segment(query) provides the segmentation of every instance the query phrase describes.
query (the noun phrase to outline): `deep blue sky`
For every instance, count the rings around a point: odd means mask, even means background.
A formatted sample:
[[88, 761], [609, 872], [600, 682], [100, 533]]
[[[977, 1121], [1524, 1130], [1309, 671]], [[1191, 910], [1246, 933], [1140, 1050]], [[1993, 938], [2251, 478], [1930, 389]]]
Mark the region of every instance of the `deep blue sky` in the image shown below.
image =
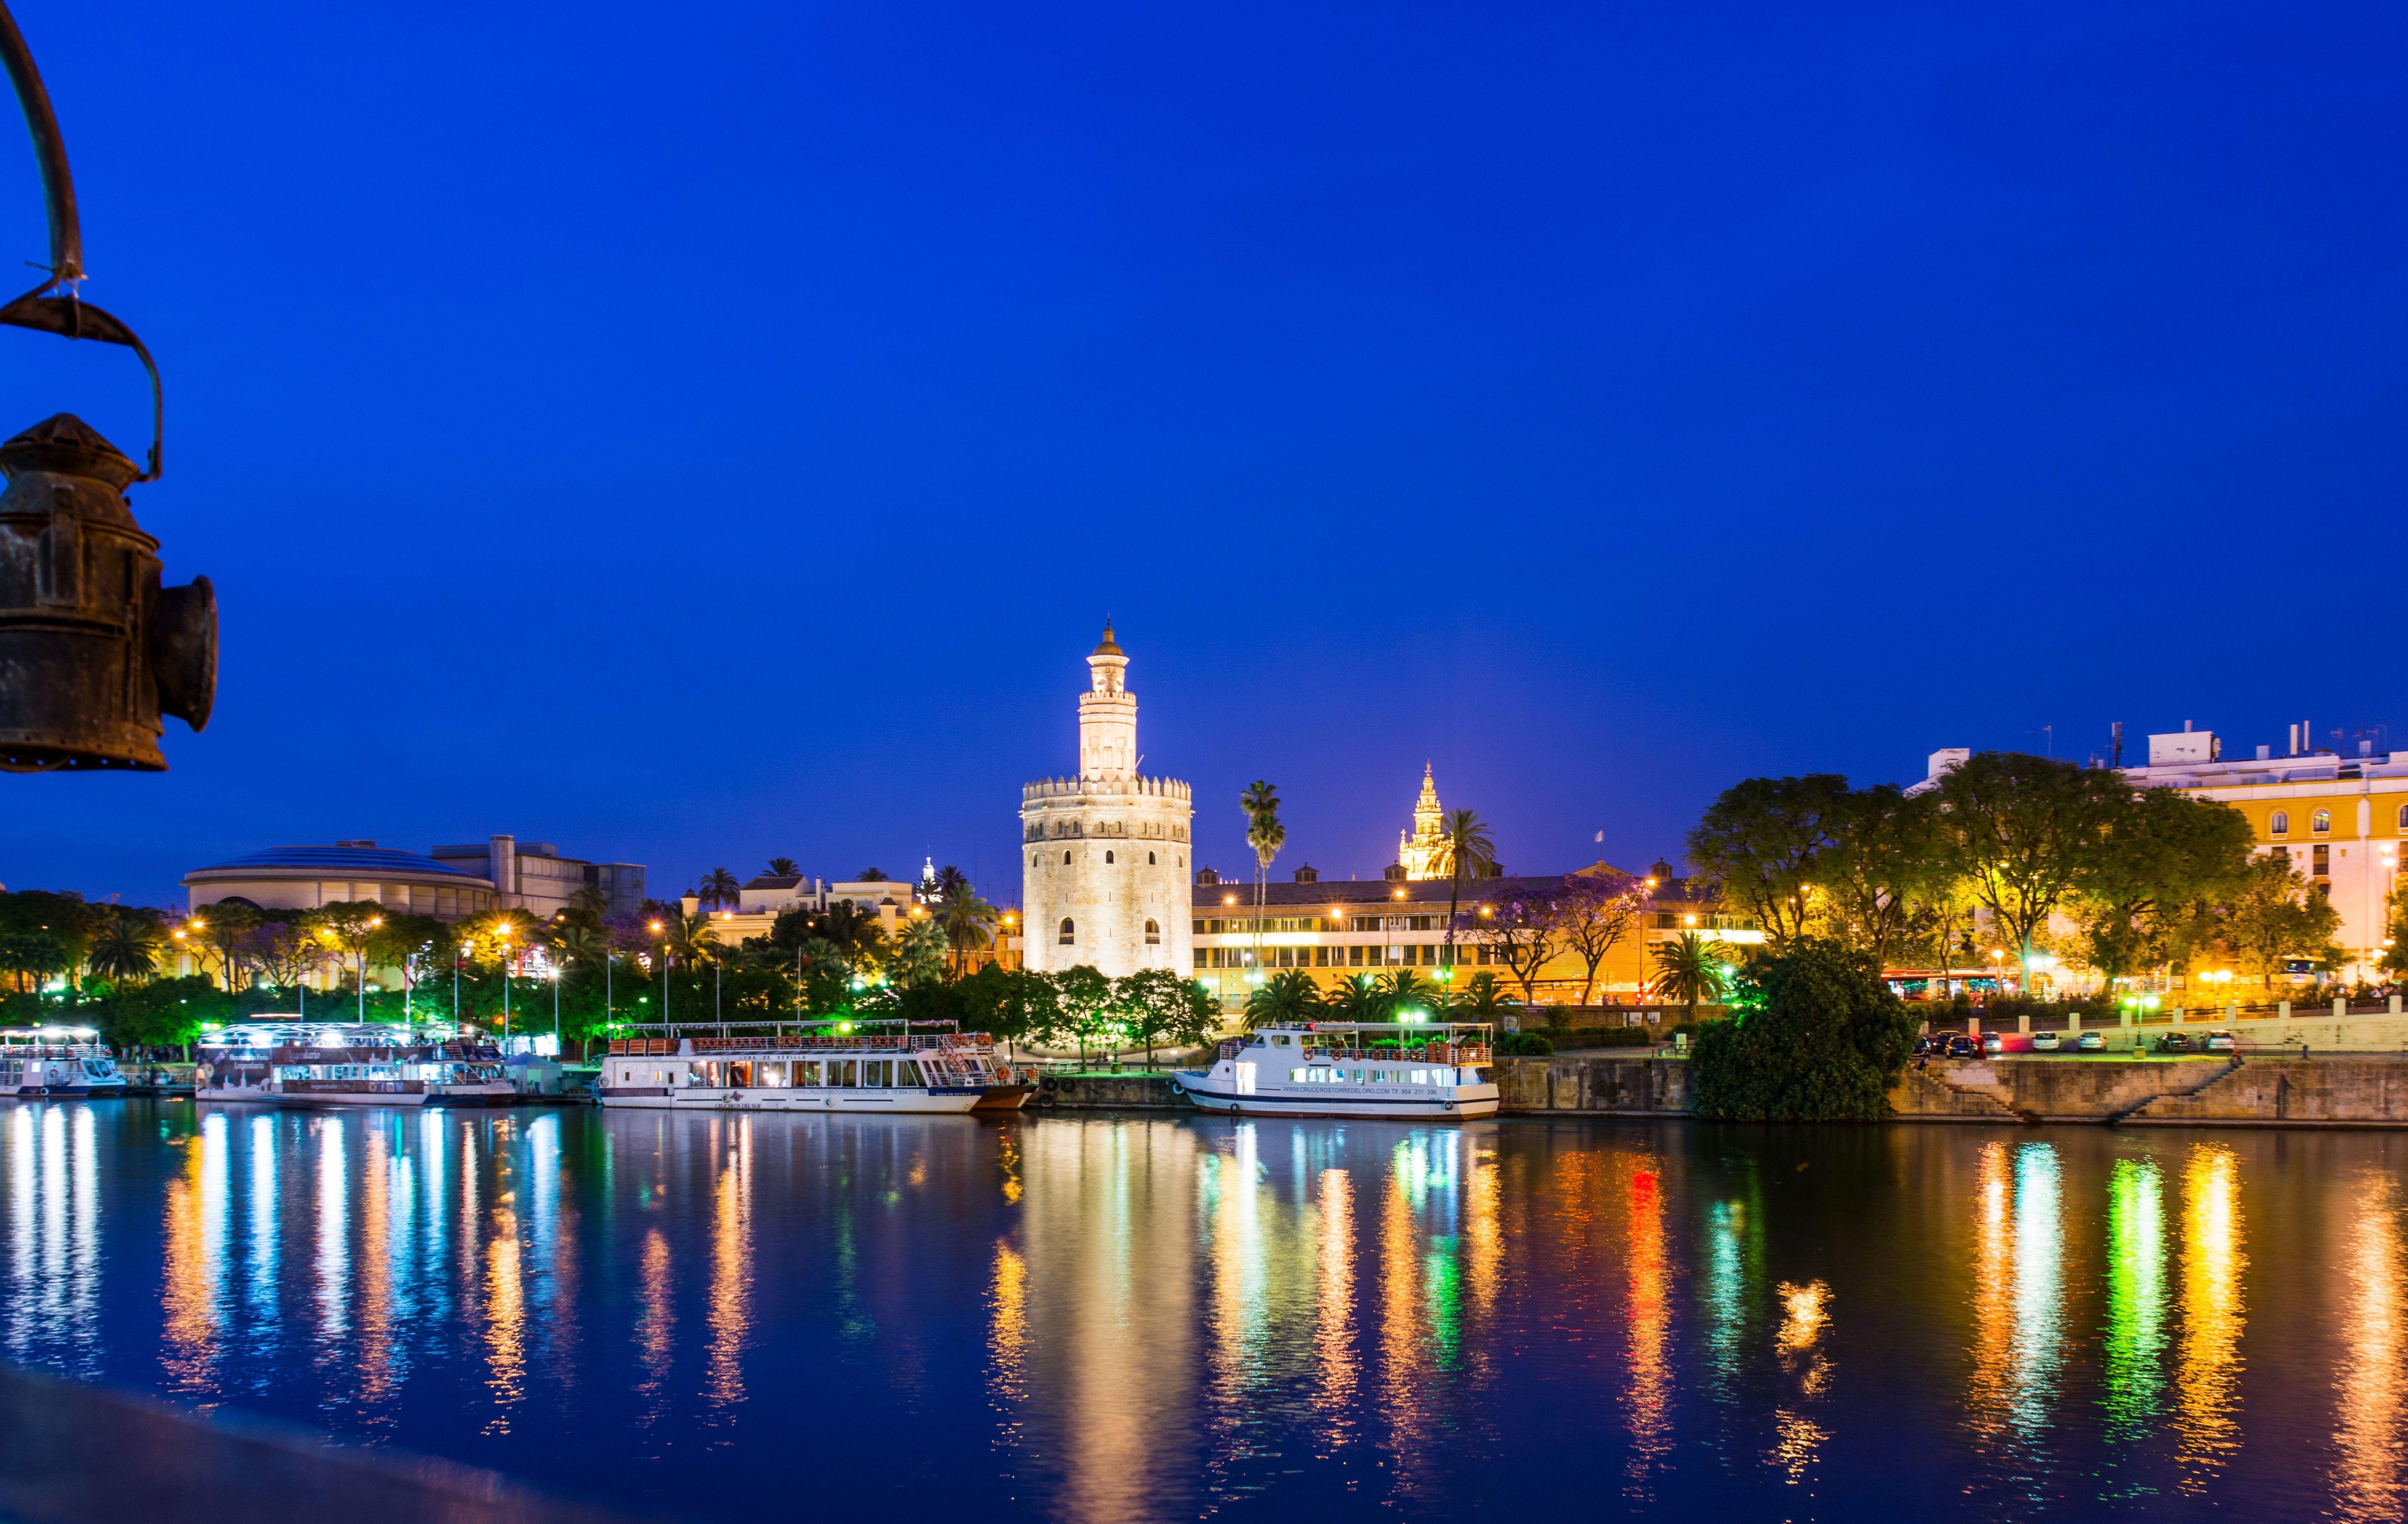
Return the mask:
[[[1187, 5], [79, 5], [26, 0], [16, 10], [51, 84], [83, 196], [93, 298], [138, 326], [169, 383], [169, 477], [136, 497], [176, 580], [210, 573], [223, 606], [222, 686], [207, 734], [169, 733], [170, 773], [12, 779], [0, 881], [168, 902], [181, 870], [263, 844], [363, 837], [417, 848], [503, 831], [651, 866], [656, 892], [782, 852], [824, 876], [955, 860], [1014, 899], [1017, 785], [1073, 767], [1072, 704], [1107, 611], [1131, 654], [1147, 769], [1194, 782], [1202, 860], [1240, 870], [1239, 788], [1268, 776], [1289, 798], [1289, 868], [1376, 875], [1429, 758], [1447, 801], [1490, 816], [1511, 870], [1652, 860], [1732, 780], [1765, 771], [1909, 780], [1941, 744], [2099, 748], [2111, 720], [2280, 743], [2286, 722], [2407, 727], [2398, 625], [2408, 295], [2408, 20], [2372, 5], [1649, 6]], [[120, 352], [0, 334], [0, 432], [72, 409], [137, 452], [145, 420], [138, 369]], [[0, 257], [44, 252], [30, 153], [0, 150]]]

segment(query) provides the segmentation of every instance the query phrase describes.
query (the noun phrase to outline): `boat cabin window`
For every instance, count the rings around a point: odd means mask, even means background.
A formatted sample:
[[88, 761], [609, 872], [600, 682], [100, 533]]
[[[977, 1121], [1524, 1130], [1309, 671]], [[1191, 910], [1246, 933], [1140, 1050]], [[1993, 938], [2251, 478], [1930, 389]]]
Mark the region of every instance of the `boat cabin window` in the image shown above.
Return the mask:
[[1273, 1034], [1270, 1039], [1271, 1045], [1281, 1047], [1286, 1047], [1290, 1045], [1290, 1039], [1284, 1034]]
[[794, 1084], [798, 1086], [816, 1087], [823, 1084], [821, 1061], [798, 1061], [794, 1066]]
[[888, 1060], [867, 1060], [861, 1062], [861, 1085], [867, 1087], [885, 1087], [888, 1084]]

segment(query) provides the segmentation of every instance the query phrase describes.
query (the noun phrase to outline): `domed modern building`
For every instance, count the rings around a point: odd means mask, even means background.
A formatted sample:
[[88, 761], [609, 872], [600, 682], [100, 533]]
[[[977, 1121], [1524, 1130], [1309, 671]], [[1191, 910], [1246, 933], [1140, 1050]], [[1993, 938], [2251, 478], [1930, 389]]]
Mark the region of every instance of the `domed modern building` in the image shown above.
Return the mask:
[[373, 841], [339, 841], [333, 844], [274, 847], [188, 872], [182, 880], [193, 911], [232, 899], [264, 910], [308, 910], [337, 901], [376, 900], [392, 911], [453, 921], [496, 908], [494, 881], [416, 853], [377, 846]]

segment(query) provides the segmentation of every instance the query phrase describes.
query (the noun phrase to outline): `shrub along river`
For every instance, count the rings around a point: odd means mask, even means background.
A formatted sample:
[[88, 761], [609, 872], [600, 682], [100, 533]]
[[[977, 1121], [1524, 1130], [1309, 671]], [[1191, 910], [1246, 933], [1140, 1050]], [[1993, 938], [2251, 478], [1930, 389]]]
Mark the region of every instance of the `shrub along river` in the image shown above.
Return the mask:
[[139, 1100], [14, 1104], [0, 1114], [0, 1342], [12, 1361], [480, 1464], [627, 1510], [738, 1520], [870, 1509], [877, 1517], [1072, 1519], [1653, 1516], [1695, 1518], [2400, 1518], [2408, 1489], [2408, 1135], [1941, 1127], [1789, 1129], [1537, 1121], [1434, 1127], [1343, 1121], [867, 1119], [551, 1110], [310, 1113]]

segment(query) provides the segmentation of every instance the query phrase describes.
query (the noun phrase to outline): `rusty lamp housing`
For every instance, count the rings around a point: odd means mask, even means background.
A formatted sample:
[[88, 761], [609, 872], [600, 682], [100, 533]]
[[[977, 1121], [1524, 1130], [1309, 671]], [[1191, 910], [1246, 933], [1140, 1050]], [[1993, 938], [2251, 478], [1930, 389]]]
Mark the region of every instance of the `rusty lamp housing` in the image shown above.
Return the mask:
[[209, 581], [162, 590], [157, 539], [140, 529], [124, 496], [126, 487], [160, 478], [165, 396], [148, 349], [121, 320], [80, 300], [75, 284], [84, 277], [76, 201], [56, 119], [21, 32], [0, 4], [0, 55], [23, 109], [40, 166], [50, 229], [50, 279], [0, 309], [0, 323], [126, 346], [142, 360], [153, 386], [153, 438], [145, 471], [77, 417], [59, 413], [0, 446], [0, 771], [106, 769], [164, 770], [167, 765], [158, 744], [167, 714], [202, 730], [212, 708], [217, 661], [217, 612]]

